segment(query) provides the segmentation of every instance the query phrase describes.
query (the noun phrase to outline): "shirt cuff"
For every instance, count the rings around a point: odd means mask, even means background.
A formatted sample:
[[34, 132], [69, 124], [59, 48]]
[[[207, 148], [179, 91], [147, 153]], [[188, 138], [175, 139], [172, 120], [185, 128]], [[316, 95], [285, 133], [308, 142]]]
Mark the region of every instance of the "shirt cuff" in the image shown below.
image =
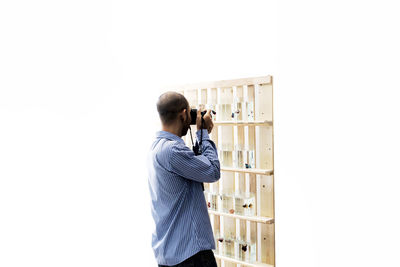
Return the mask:
[[199, 129], [196, 133], [198, 142], [199, 141], [200, 141], [201, 136], [201, 132], [202, 130], [202, 135], [203, 139], [202, 138], [203, 142], [205, 140], [209, 140], [209, 137], [207, 129], [201, 129], [200, 131]]

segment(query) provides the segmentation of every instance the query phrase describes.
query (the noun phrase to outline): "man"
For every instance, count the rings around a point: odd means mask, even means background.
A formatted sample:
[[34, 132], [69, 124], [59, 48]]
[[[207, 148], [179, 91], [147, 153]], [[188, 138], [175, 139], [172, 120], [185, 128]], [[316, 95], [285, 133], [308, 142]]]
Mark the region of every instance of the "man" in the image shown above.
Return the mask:
[[217, 267], [216, 261], [212, 249], [215, 249], [215, 243], [202, 186], [203, 182], [214, 182], [220, 179], [220, 165], [215, 144], [209, 137], [208, 133], [212, 131], [213, 125], [210, 110], [204, 115], [204, 129], [201, 129], [202, 122], [200, 110], [198, 111], [196, 120], [197, 128], [197, 138], [199, 142], [202, 135], [201, 155], [197, 155], [187, 147], [181, 137], [187, 134], [191, 120], [189, 103], [183, 95], [175, 92], [168, 92], [161, 95], [158, 100], [157, 107], [163, 130], [157, 132], [155, 140], [151, 147], [148, 158], [149, 184], [152, 208], [152, 215], [155, 222], [155, 230], [152, 236], [152, 244], [155, 256], [159, 266], [168, 266]]

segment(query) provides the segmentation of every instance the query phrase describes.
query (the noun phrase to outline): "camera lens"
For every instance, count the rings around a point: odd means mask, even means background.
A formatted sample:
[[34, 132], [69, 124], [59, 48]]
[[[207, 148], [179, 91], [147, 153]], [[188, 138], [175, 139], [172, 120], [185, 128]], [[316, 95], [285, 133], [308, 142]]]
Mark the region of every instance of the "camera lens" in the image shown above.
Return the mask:
[[190, 113], [191, 117], [191, 123], [189, 124], [193, 125], [196, 125], [197, 111], [197, 109], [191, 109]]

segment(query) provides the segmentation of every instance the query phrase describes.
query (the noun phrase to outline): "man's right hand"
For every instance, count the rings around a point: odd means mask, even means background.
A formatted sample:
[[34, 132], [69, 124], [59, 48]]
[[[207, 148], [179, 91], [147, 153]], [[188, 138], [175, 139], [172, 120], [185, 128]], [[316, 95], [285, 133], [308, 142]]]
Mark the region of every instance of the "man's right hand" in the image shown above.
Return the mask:
[[[212, 130], [214, 125], [212, 121], [211, 109], [209, 109], [203, 117], [204, 119], [204, 125], [203, 129], [207, 129], [208, 133], [211, 133]], [[201, 128], [201, 121], [202, 123], [201, 116], [201, 111], [203, 111], [199, 109], [197, 112], [197, 116], [196, 120], [197, 130], [200, 130]]]

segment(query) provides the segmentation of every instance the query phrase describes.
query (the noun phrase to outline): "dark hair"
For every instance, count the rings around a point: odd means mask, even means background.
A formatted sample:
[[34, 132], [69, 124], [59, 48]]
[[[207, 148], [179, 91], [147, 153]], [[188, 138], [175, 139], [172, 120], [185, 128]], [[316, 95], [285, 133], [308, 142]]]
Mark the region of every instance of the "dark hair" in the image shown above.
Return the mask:
[[177, 117], [178, 113], [185, 109], [189, 109], [189, 104], [187, 100], [182, 94], [175, 92], [166, 92], [159, 97], [157, 104], [157, 109], [161, 120], [163, 124], [171, 124]]

